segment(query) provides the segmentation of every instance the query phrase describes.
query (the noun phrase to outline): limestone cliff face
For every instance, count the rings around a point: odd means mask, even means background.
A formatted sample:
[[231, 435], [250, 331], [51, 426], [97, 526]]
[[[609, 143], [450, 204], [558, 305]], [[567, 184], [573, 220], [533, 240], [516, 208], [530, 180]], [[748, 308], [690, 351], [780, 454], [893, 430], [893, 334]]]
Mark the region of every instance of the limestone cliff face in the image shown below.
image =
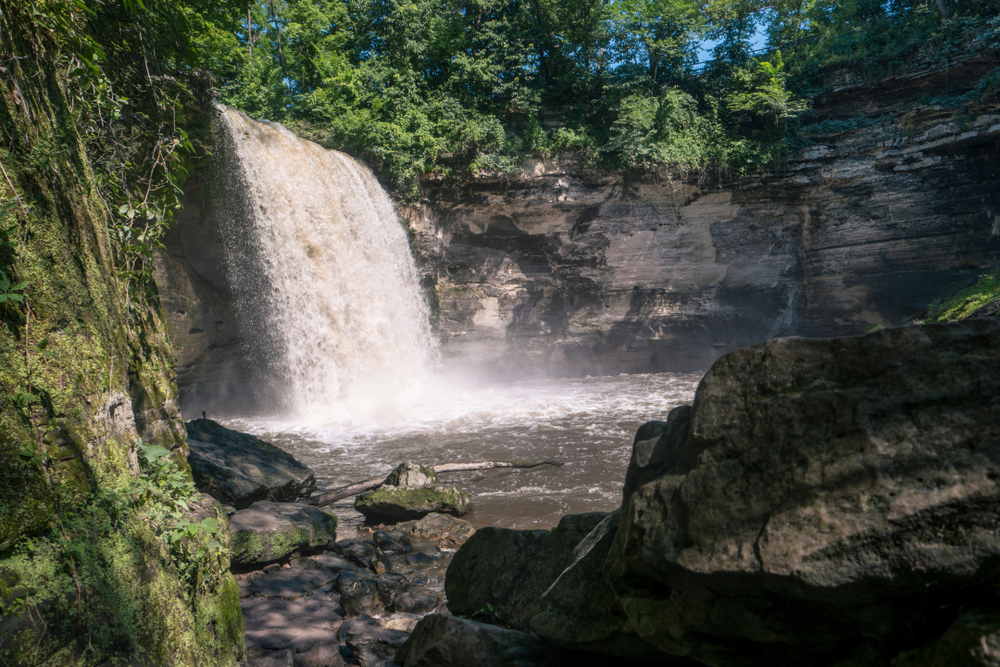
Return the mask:
[[844, 84], [815, 101], [806, 146], [795, 151], [783, 169], [765, 177], [721, 186], [672, 181], [652, 176], [634, 179], [586, 171], [569, 162], [531, 164], [519, 178], [483, 178], [456, 184], [431, 184], [425, 199], [400, 211], [415, 233], [413, 244], [429, 295], [436, 308], [445, 359], [456, 364], [484, 364], [502, 372], [567, 374], [704, 369], [721, 353], [780, 335], [828, 336], [854, 334], [915, 314], [939, 295], [959, 287], [1000, 261], [1000, 167], [995, 158], [1000, 140], [1000, 106], [919, 104], [926, 95], [955, 95], [971, 89], [996, 63], [995, 55], [980, 54], [871, 85]]

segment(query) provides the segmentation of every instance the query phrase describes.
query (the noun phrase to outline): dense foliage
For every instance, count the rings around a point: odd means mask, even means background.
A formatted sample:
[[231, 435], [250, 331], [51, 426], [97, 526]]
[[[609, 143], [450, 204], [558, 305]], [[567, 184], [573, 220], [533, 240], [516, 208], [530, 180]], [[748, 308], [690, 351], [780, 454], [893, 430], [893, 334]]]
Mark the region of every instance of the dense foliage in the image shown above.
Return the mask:
[[[572, 153], [585, 164], [621, 170], [650, 170], [730, 176], [767, 168], [784, 157], [789, 131], [835, 70], [875, 78], [920, 59], [947, 57], [977, 39], [995, 39], [998, 11], [992, 0], [436, 0], [99, 0], [88, 2], [18, 0], [5, 9], [5, 23], [23, 6], [48, 33], [80, 93], [80, 113], [107, 198], [122, 226], [117, 231], [122, 247], [141, 255], [160, 221], [169, 216], [192, 149], [183, 112], [209, 78], [223, 101], [253, 116], [287, 123], [301, 134], [366, 159], [401, 193], [416, 193], [420, 175], [516, 171], [525, 157]], [[147, 264], [125, 262], [125, 271], [141, 270]]]
[[[623, 170], [649, 169], [734, 175], [768, 167], [785, 155], [787, 132], [834, 69], [847, 67], [860, 76], [875, 77], [929, 55], [945, 56], [990, 31], [998, 9], [984, 0], [578, 0], [268, 0], [250, 3], [235, 35], [240, 46], [216, 72], [222, 100], [255, 116], [284, 122], [321, 143], [364, 157], [398, 188], [413, 192], [421, 173], [516, 171], [525, 156], [573, 152], [585, 163]], [[713, 46], [709, 63], [697, 63], [707, 44]]]

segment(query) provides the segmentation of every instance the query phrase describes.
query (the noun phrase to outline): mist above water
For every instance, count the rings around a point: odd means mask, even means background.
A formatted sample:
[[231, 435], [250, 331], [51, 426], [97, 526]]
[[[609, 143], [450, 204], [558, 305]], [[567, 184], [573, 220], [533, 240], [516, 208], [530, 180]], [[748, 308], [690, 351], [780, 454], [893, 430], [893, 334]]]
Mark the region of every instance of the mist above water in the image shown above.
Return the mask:
[[526, 528], [552, 527], [565, 514], [592, 511], [609, 511], [620, 505], [622, 486], [636, 429], [650, 419], [664, 420], [673, 407], [691, 402], [701, 374], [650, 374], [529, 381], [484, 386], [428, 385], [425, 391], [405, 402], [388, 403], [367, 412], [330, 412], [327, 417], [308, 421], [249, 417], [228, 420], [230, 427], [251, 432], [278, 445], [315, 470], [320, 486], [327, 488], [384, 475], [405, 459], [429, 465], [459, 461], [505, 460], [532, 461], [555, 459], [566, 464], [559, 468], [547, 466], [522, 470], [500, 470], [442, 475], [442, 482], [459, 483], [473, 492], [475, 509], [469, 518], [474, 524]]
[[[523, 528], [551, 527], [565, 514], [617, 508], [635, 430], [649, 419], [663, 419], [674, 406], [691, 402], [700, 374], [633, 375], [488, 384], [480, 378], [444, 377], [435, 372], [438, 356], [406, 236], [390, 201], [368, 169], [347, 156], [299, 138], [278, 124], [251, 120], [237, 111], [219, 106], [224, 135], [220, 140], [218, 193], [227, 257], [227, 274], [235, 293], [241, 335], [250, 364], [246, 401], [223, 423], [277, 444], [316, 471], [319, 486], [327, 488], [387, 474], [405, 459], [428, 465], [454, 462], [559, 460], [564, 466], [443, 475], [442, 482], [462, 484], [474, 494], [473, 523]], [[350, 514], [350, 499], [337, 507], [338, 514]]]

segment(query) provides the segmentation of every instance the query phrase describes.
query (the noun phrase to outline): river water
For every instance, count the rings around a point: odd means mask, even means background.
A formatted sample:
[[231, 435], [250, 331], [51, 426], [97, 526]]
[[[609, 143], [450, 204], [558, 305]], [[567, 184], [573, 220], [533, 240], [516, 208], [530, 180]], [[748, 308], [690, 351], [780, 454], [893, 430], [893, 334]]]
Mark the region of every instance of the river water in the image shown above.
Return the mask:
[[[477, 386], [454, 379], [427, 384], [396, 400], [330, 405], [328, 413], [290, 418], [243, 417], [224, 420], [229, 427], [254, 434], [285, 449], [316, 472], [319, 488], [329, 488], [387, 474], [404, 459], [427, 465], [488, 460], [527, 461], [554, 459], [566, 464], [561, 467], [545, 466], [529, 469], [502, 469], [441, 475], [442, 482], [460, 484], [473, 493], [474, 511], [464, 517], [478, 527], [490, 525], [522, 529], [553, 527], [564, 514], [612, 510], [620, 505], [622, 486], [636, 429], [648, 420], [663, 419], [673, 407], [691, 402], [701, 374], [641, 374], [507, 383]], [[347, 527], [360, 521], [360, 516], [351, 512], [351, 500], [334, 507]]]

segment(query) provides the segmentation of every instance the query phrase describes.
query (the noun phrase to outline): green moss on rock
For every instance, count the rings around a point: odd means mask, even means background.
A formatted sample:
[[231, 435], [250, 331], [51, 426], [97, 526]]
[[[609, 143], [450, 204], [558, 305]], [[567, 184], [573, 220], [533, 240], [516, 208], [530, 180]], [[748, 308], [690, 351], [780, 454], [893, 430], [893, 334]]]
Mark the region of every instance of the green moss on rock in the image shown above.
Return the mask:
[[217, 555], [199, 562], [196, 572], [151, 530], [163, 508], [127, 499], [138, 471], [135, 449], [139, 436], [173, 450], [177, 466], [185, 471], [184, 428], [175, 404], [171, 351], [154, 298], [125, 307], [125, 292], [113, 265], [107, 208], [94, 188], [95, 180], [77, 132], [76, 120], [55, 73], [35, 60], [27, 73], [13, 60], [0, 84], [0, 157], [7, 176], [0, 181], [0, 200], [16, 205], [0, 207], [0, 229], [13, 231], [5, 238], [13, 245], [0, 251], [0, 270], [26, 283], [23, 302], [0, 303], [0, 573], [5, 593], [0, 599], [0, 664], [98, 665], [104, 662], [188, 666], [240, 664], [244, 651], [238, 592], [228, 571], [229, 557], [224, 548]]
[[945, 322], [961, 320], [966, 318], [993, 314], [1000, 312], [1000, 308], [995, 307], [1000, 301], [1000, 273], [982, 276], [977, 283], [944, 300], [938, 305], [933, 305], [928, 308], [929, 315], [926, 321], [937, 322]]
[[401, 521], [421, 518], [433, 512], [455, 516], [461, 516], [472, 509], [471, 496], [459, 486], [432, 485], [419, 488], [384, 486], [365, 494], [359, 495], [355, 501], [355, 508], [370, 521]]
[[266, 563], [280, 559], [298, 550], [318, 548], [336, 541], [337, 516], [303, 504], [262, 501], [236, 513], [231, 518], [233, 541], [233, 561], [240, 564]]

